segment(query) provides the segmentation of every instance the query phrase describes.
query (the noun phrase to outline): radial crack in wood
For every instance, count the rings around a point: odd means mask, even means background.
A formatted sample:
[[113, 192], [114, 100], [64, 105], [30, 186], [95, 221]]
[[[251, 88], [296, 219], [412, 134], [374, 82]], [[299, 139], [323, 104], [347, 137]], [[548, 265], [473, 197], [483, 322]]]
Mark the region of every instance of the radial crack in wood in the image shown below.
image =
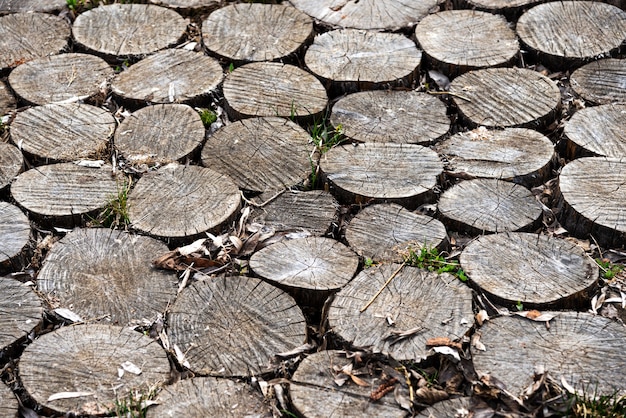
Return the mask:
[[563, 134], [566, 140], [565, 152], [568, 159], [573, 159], [583, 156], [602, 156], [626, 159], [626, 117], [626, 102], [622, 105], [614, 105], [610, 104], [587, 108], [577, 111], [565, 125]]
[[571, 85], [575, 92], [581, 96], [586, 100], [596, 104], [622, 103], [626, 103], [626, 59], [617, 59], [609, 58], [592, 62], [581, 67], [572, 73], [570, 79]]
[[11, 144], [3, 142], [0, 142], [0, 190], [1, 190], [8, 186], [22, 170], [24, 163], [24, 159], [22, 154], [19, 149]]
[[[1, 291], [0, 304], [0, 335], [0, 349], [4, 349], [8, 346], [25, 337], [42, 322], [44, 309], [42, 301], [29, 286], [14, 279], [4, 277], [0, 277], [0, 287]], [[1, 405], [0, 408], [0, 417], [2, 410]], [[3, 397], [0, 395], [0, 402]]]
[[29, 219], [22, 212], [19, 208], [9, 203], [0, 201], [0, 271], [18, 271], [27, 264], [23, 260], [26, 248], [29, 242], [31, 232]]

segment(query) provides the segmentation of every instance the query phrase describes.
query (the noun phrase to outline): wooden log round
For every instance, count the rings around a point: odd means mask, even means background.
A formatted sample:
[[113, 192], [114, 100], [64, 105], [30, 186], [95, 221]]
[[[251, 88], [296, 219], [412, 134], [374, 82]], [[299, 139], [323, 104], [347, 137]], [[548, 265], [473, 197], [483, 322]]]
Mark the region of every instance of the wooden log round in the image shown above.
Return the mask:
[[431, 61], [431, 65], [449, 75], [457, 75], [473, 69], [504, 66], [512, 62], [515, 58], [519, 51], [519, 45], [515, 34], [504, 17], [484, 12], [472, 10], [450, 10], [433, 14], [426, 17], [416, 26], [415, 33], [418, 43]]
[[244, 417], [269, 418], [273, 416], [269, 405], [265, 403], [263, 397], [260, 392], [254, 390], [249, 384], [239, 381], [209, 377], [197, 377], [183, 380], [173, 385], [163, 387], [156, 400], [157, 405], [148, 409], [146, 413], [146, 418], [167, 418], [183, 416], [191, 418], [214, 417], [233, 418]]
[[609, 56], [610, 52], [619, 48], [624, 39], [626, 31], [626, 12], [615, 6], [601, 2], [583, 1], [560, 1], [540, 4], [526, 11], [518, 20], [516, 27], [517, 33], [523, 43], [538, 52], [539, 56], [554, 66], [564, 66], [581, 62], [587, 60], [596, 59], [600, 56]]
[[600, 245], [609, 247], [613, 246], [622, 247], [626, 245], [626, 219], [624, 212], [623, 203], [626, 199], [626, 185], [624, 181], [626, 174], [626, 160], [621, 158], [589, 157], [575, 160], [564, 166], [560, 174], [556, 199], [558, 216], [561, 223], [572, 235], [583, 237], [593, 236]]
[[413, 25], [431, 12], [437, 5], [436, 0], [428, 0], [417, 2], [406, 0], [354, 0], [338, 2], [334, 0], [290, 0], [293, 5], [316, 19], [333, 26], [362, 29], [380, 29], [395, 30]]
[[115, 76], [111, 84], [111, 89], [114, 94], [124, 100], [135, 102], [162, 103], [181, 103], [198, 102], [216, 90], [223, 78], [223, 71], [218, 61], [201, 53], [179, 49], [166, 49], [147, 57]]
[[347, 418], [359, 418], [365, 416], [375, 418], [403, 418], [407, 416], [407, 411], [401, 408], [392, 396], [386, 396], [375, 402], [370, 401], [370, 396], [373, 390], [383, 382], [381, 378], [372, 373], [372, 369], [363, 368], [364, 373], [359, 373], [357, 377], [368, 384], [367, 386], [357, 385], [349, 381], [339, 388], [335, 379], [341, 375], [340, 371], [345, 367], [353, 371], [360, 369], [353, 366], [355, 359], [348, 359], [344, 351], [331, 350], [317, 352], [306, 357], [299, 365], [290, 383], [290, 396], [294, 407], [304, 418], [324, 418], [332, 416]]
[[295, 66], [278, 63], [261, 62], [243, 65], [230, 73], [224, 82], [223, 91], [228, 111], [234, 119], [250, 117], [274, 116], [290, 118], [310, 119], [320, 116], [328, 104], [328, 96], [322, 84], [311, 74]]
[[626, 103], [626, 59], [617, 59], [609, 58], [592, 62], [581, 67], [572, 73], [570, 79], [570, 83], [575, 92], [588, 101], [597, 104], [622, 103]]
[[581, 312], [543, 312], [554, 316], [548, 329], [545, 322], [536, 322], [517, 316], [506, 316], [487, 321], [480, 330], [481, 337], [480, 341], [485, 347], [485, 351], [471, 350], [474, 366], [479, 375], [489, 374], [503, 382], [509, 392], [516, 396], [522, 396], [523, 392], [533, 383], [533, 378], [536, 373], [547, 372], [551, 378], [558, 382], [565, 381], [577, 391], [587, 397], [601, 396], [613, 396], [623, 390], [623, 377], [626, 372], [626, 355], [623, 349], [623, 342], [626, 337], [626, 331], [623, 326], [604, 317]]
[[541, 309], [558, 307], [573, 308], [582, 308], [587, 302], [592, 289], [598, 282], [598, 265], [586, 255], [583, 249], [570, 241], [539, 234], [515, 232], [482, 236], [473, 241], [465, 248], [460, 257], [460, 262], [472, 285], [482, 292], [492, 296], [495, 300], [508, 306], [521, 302], [525, 308], [536, 308]]
[[109, 164], [98, 168], [85, 167], [72, 163], [58, 163], [34, 168], [22, 173], [16, 178], [11, 187], [11, 193], [16, 202], [30, 213], [44, 220], [50, 219], [54, 224], [70, 226], [80, 225], [84, 223], [83, 216], [91, 214], [101, 209], [118, 195], [118, 183], [112, 173], [112, 168]]
[[91, 55], [76, 53], [66, 53], [68, 54], [55, 55], [33, 60], [17, 67], [9, 75], [9, 83], [14, 92], [22, 99], [30, 103], [39, 105], [62, 102], [75, 102], [89, 99], [106, 89], [107, 82], [113, 75], [113, 69], [102, 59]]
[[23, 156], [19, 149], [11, 144], [3, 142], [0, 142], [0, 190], [1, 190], [8, 186], [21, 171], [24, 164]]
[[446, 114], [447, 110], [445, 104], [437, 98], [427, 94], [413, 91], [400, 91], [376, 90], [351, 94], [342, 98], [334, 104], [330, 120], [333, 126], [340, 128], [342, 133], [351, 139], [362, 142], [384, 142], [407, 143], [427, 145], [435, 141], [447, 133], [450, 127], [450, 121]]
[[239, 209], [241, 198], [239, 189], [227, 175], [212, 169], [196, 166], [188, 166], [172, 163], [144, 175], [137, 183], [129, 195], [129, 217], [134, 228], [154, 236], [179, 238], [192, 237], [208, 231], [214, 231], [234, 217]]
[[326, 32], [315, 37], [313, 44], [308, 49], [305, 56], [306, 66], [315, 74], [324, 80], [332, 95], [343, 93], [392, 87], [410, 87], [419, 69], [422, 54], [413, 41], [401, 34], [376, 32], [353, 29], [343, 29]]
[[460, 398], [456, 398], [444, 400], [433, 405], [423, 410], [415, 416], [417, 418], [455, 418], [469, 416], [470, 406], [470, 397], [462, 397]]
[[624, 128], [626, 124], [626, 102], [621, 105], [614, 105], [610, 104], [587, 108], [577, 111], [565, 125], [564, 129], [565, 147], [565, 157], [571, 160], [583, 156], [603, 156], [619, 158], [626, 158], [626, 132]]
[[[455, 340], [462, 338], [473, 325], [472, 290], [450, 274], [439, 274], [416, 268], [394, 264], [383, 264], [364, 270], [336, 295], [328, 311], [328, 322], [333, 332], [354, 346], [390, 355], [397, 360], [410, 360], [419, 361], [426, 358], [428, 354], [426, 343], [430, 338], [445, 337]], [[367, 309], [361, 312], [363, 308], [383, 286], [386, 281], [396, 272], [393, 282], [383, 290]], [[406, 339], [399, 335], [406, 331], [411, 331]]]
[[84, 320], [98, 320], [103, 319], [108, 323], [124, 326], [144, 325], [146, 321], [152, 321], [172, 303], [176, 296], [177, 280], [176, 275], [154, 268], [149, 261], [169, 250], [165, 244], [152, 238], [130, 234], [122, 231], [105, 228], [74, 229], [60, 240], [49, 252], [37, 277], [37, 287], [39, 291], [50, 296], [51, 300], [57, 300], [61, 306], [72, 310]]
[[241, 189], [250, 191], [275, 193], [298, 184], [307, 178], [311, 170], [310, 156], [312, 148], [310, 135], [302, 128], [293, 122], [278, 117], [267, 117], [242, 120], [228, 125], [215, 132], [206, 142], [201, 153], [202, 164], [215, 170], [230, 176]]
[[18, 400], [14, 394], [9, 387], [4, 384], [0, 384], [0, 417], [5, 418], [14, 418], [19, 416], [19, 405]]
[[101, 108], [85, 104], [69, 103], [65, 104], [52, 104], [30, 108], [17, 114], [11, 125], [11, 140], [25, 152], [45, 161], [67, 161], [102, 158], [105, 154], [110, 140], [116, 127], [116, 120], [110, 113]]
[[315, 190], [304, 192], [293, 190], [286, 190], [283, 194], [263, 207], [254, 209], [250, 217], [251, 222], [255, 222], [274, 229], [277, 232], [303, 232], [307, 231], [312, 235], [324, 235], [329, 229], [332, 223], [337, 220], [337, 211], [339, 204], [330, 193], [319, 190]]
[[371, 201], [386, 201], [399, 203], [409, 208], [414, 208], [433, 199], [433, 190], [443, 169], [443, 165], [436, 152], [420, 145], [387, 143], [366, 143], [335, 147], [321, 157], [320, 166], [323, 178], [335, 188], [340, 201], [362, 204]]
[[13, 13], [32, 12], [55, 13], [67, 6], [66, 0], [0, 0], [0, 13]]
[[[2, 314], [0, 317], [0, 348], [4, 349], [10, 345], [24, 338], [42, 322], [44, 309], [42, 301], [29, 286], [14, 279], [4, 277], [0, 277], [0, 310]], [[0, 406], [0, 416], [2, 416], [2, 409]]]
[[[41, 336], [26, 348], [20, 359], [19, 372], [24, 387], [30, 396], [41, 406], [50, 410], [55, 414], [97, 415], [115, 413], [116, 403], [131, 396], [131, 392], [147, 393], [156, 386], [161, 384], [169, 378], [170, 366], [166, 353], [156, 341], [145, 335], [125, 327], [99, 324], [88, 324], [63, 327]], [[73, 394], [67, 397], [67, 391]]]
[[448, 163], [446, 167], [446, 174], [454, 177], [467, 178], [489, 178], [505, 180], [524, 185], [529, 188], [543, 183], [548, 180], [551, 173], [552, 162], [555, 155], [554, 146], [548, 138], [536, 131], [522, 128], [509, 128], [502, 130], [488, 130], [481, 127], [472, 131], [457, 134], [443, 141], [437, 146], [437, 150]]
[[456, 78], [451, 82], [450, 93], [460, 112], [471, 124], [492, 127], [540, 127], [544, 124], [551, 122], [556, 116], [561, 105], [561, 93], [555, 82], [535, 71], [521, 68], [490, 68], [471, 71]]
[[143, 4], [116, 4], [98, 6], [81, 14], [76, 19], [72, 27], [73, 38], [76, 42], [91, 51], [109, 57], [140, 57], [165, 48], [174, 44], [183, 37], [187, 27], [187, 21], [174, 11], [160, 6]]
[[6, 115], [15, 110], [16, 106], [16, 101], [13, 95], [10, 90], [4, 82], [0, 81], [0, 117]]
[[288, 4], [273, 4], [241, 3], [228, 5], [213, 12], [202, 24], [202, 37], [204, 46], [210, 51], [228, 60], [241, 61], [273, 61], [289, 55], [300, 49], [307, 40], [313, 36], [313, 22], [309, 16]]
[[428, 216], [411, 212], [399, 205], [390, 203], [383, 203], [363, 208], [355, 217], [351, 219], [345, 231], [345, 237], [351, 248], [361, 256], [380, 262], [388, 261], [403, 262], [401, 252], [409, 245], [417, 248], [424, 246], [428, 248], [441, 248], [447, 244], [447, 233], [445, 227], [440, 221]]
[[115, 148], [128, 160], [135, 163], [168, 163], [183, 160], [199, 148], [204, 140], [205, 129], [199, 114], [193, 108], [182, 104], [159, 104], [142, 108], [125, 118], [115, 133], [114, 142]]
[[12, 68], [34, 59], [56, 54], [66, 47], [70, 33], [70, 26], [63, 18], [45, 13], [15, 13], [0, 17], [0, 69]]
[[3, 237], [0, 241], [0, 271], [19, 271], [25, 264], [22, 259], [25, 254], [25, 251], [30, 239], [30, 223], [28, 218], [22, 212], [19, 208], [9, 203], [0, 201], [0, 237]]
[[172, 8], [185, 15], [200, 12], [205, 12], [213, 10], [219, 6], [221, 2], [220, 0], [148, 0], [152, 3], [161, 6]]
[[474, 235], [497, 232], [510, 231], [531, 231], [541, 226], [543, 209], [529, 189], [517, 184], [495, 179], [474, 179], [460, 182], [444, 192], [441, 196], [438, 203], [438, 209], [445, 222], [450, 229]]
[[172, 306], [168, 319], [169, 327], [167, 331], [172, 348], [176, 344], [183, 352], [191, 370], [198, 374], [218, 376], [250, 376], [259, 375], [271, 371], [277, 354], [289, 351], [303, 344], [306, 338], [306, 325], [304, 316], [292, 297], [275, 287], [256, 278], [239, 276], [233, 277], [202, 278], [183, 291]]

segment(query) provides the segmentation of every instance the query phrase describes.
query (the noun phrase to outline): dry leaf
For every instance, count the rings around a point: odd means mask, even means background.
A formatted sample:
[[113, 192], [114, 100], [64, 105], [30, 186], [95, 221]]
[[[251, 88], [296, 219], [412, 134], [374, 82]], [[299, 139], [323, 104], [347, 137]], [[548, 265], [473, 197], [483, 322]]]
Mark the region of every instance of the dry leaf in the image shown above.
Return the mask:
[[542, 313], [536, 310], [531, 310], [529, 311], [525, 311], [515, 312], [515, 314], [537, 322], [548, 322], [553, 319], [557, 315], [550, 313]]
[[445, 400], [449, 398], [449, 394], [442, 390], [431, 387], [421, 387], [415, 391], [414, 395], [416, 400], [423, 403], [430, 405], [440, 401]]
[[446, 346], [438, 346], [431, 348], [432, 349], [430, 350], [443, 355], [449, 356], [456, 360], [457, 362], [461, 360], [458, 352], [456, 349]]
[[50, 395], [48, 399], [46, 400], [49, 402], [57, 400], [65, 399], [69, 399], [83, 397], [92, 396], [95, 394], [92, 392], [88, 392], [82, 391], [84, 392], [60, 392]]
[[206, 241], [206, 239], [199, 239], [188, 245], [181, 247], [177, 248], [177, 250], [180, 255], [187, 256], [192, 255], [190, 254], [198, 252], [203, 248], [204, 244]]
[[298, 355], [311, 350], [316, 347], [312, 344], [306, 343], [289, 351], [280, 353], [277, 353], [276, 356], [284, 358], [294, 357]]
[[441, 346], [446, 346], [458, 349], [460, 350], [462, 347], [461, 343], [455, 342], [450, 339], [451, 338], [445, 337], [434, 337], [436, 338], [431, 338], [426, 341], [426, 346], [428, 347]]
[[480, 343], [481, 334], [478, 332], [476, 332], [472, 335], [471, 340], [471, 345], [476, 349], [482, 351], [486, 351], [486, 349], [485, 345], [481, 342]]
[[365, 381], [357, 376], [356, 376], [352, 374], [349, 375], [352, 381], [359, 386], [364, 387], [369, 387], [370, 385]]
[[486, 311], [487, 310], [481, 309], [475, 316], [475, 318], [479, 326], [483, 326], [481, 325], [486, 321], [490, 319]]
[[141, 368], [140, 368], [133, 363], [129, 361], [126, 361], [121, 364], [121, 368], [127, 372], [137, 375], [140, 375], [142, 372]]
[[57, 308], [53, 310], [55, 313], [63, 318], [71, 321], [76, 323], [77, 322], [83, 322], [83, 320], [79, 315], [68, 309], [64, 308]]

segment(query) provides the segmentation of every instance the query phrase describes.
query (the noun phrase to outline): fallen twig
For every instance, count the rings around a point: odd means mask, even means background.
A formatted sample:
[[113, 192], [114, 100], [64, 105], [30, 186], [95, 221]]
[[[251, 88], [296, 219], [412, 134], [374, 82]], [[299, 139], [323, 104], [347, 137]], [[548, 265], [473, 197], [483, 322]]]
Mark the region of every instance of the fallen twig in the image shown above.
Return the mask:
[[369, 300], [367, 304], [363, 306], [360, 310], [361, 313], [365, 311], [375, 300], [382, 292], [388, 285], [393, 279], [401, 270], [406, 264], [406, 262], [403, 262], [400, 266], [387, 280], [384, 284], [373, 297]]

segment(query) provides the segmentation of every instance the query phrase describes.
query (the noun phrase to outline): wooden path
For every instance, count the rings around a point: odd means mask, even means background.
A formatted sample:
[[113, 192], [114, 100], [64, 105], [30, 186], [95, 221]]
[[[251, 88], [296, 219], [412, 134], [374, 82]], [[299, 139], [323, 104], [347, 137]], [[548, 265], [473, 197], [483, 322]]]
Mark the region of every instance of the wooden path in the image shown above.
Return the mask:
[[0, 417], [126, 415], [127, 410], [143, 410], [146, 416], [362, 417], [457, 416], [467, 410], [488, 417], [494, 404], [512, 416], [540, 406], [559, 391], [624, 395], [626, 317], [626, 197], [626, 6], [625, 2], [471, 0], [456, 2], [393, 0], [298, 0], [267, 2], [195, 0], [81, 1], [70, 10], [64, 0], [0, 0]]

